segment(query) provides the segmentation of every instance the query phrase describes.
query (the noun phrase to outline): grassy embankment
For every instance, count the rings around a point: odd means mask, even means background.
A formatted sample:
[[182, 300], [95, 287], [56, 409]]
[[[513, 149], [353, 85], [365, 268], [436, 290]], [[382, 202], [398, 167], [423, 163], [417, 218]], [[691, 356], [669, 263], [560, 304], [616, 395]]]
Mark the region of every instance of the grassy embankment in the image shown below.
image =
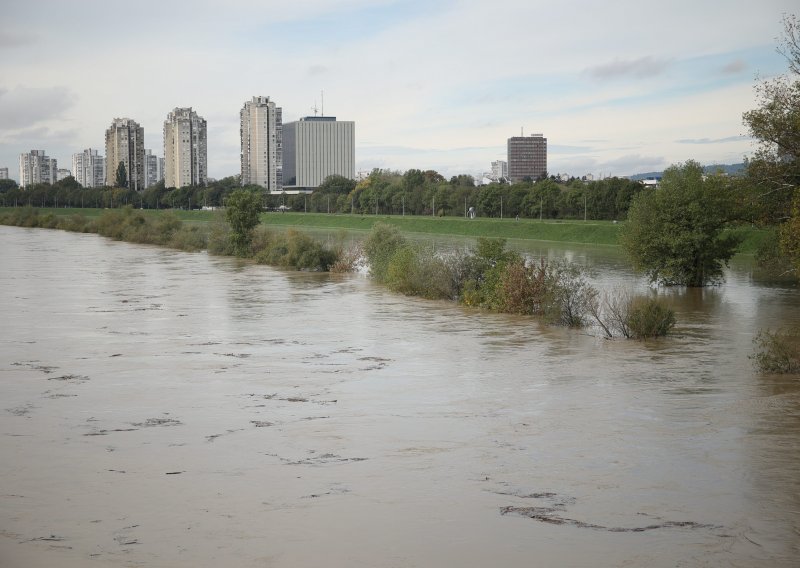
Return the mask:
[[[316, 213], [270, 212], [261, 214], [261, 223], [268, 226], [316, 229], [339, 229], [369, 232], [377, 221], [397, 226], [404, 233], [476, 237], [486, 237], [616, 246], [621, 228], [625, 224], [606, 221], [550, 220], [478, 218], [473, 220], [456, 217], [440, 217], [332, 214]], [[739, 228], [745, 238], [739, 252], [743, 254], [754, 254], [767, 232], [763, 230], [751, 228]], [[78, 208], [42, 208], [39, 212], [66, 216], [80, 214], [89, 217], [99, 216], [104, 209]], [[209, 223], [215, 212], [174, 210], [174, 214], [183, 221], [192, 224]], [[142, 210], [143, 214], [157, 216], [166, 211]], [[0, 208], [0, 212], [11, 211], [14, 208]]]

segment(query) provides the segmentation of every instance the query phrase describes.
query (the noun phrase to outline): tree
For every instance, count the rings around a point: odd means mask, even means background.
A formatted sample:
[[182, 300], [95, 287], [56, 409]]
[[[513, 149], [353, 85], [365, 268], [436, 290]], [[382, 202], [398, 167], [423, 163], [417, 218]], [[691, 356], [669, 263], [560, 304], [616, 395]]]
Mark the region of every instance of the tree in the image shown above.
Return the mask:
[[230, 238], [236, 256], [244, 257], [249, 256], [253, 230], [259, 223], [259, 218], [261, 211], [261, 198], [259, 194], [241, 189], [233, 192], [227, 198], [225, 215], [231, 229]]
[[127, 188], [128, 184], [128, 178], [124, 162], [120, 161], [117, 168], [116, 173], [116, 187]]
[[722, 277], [723, 268], [735, 253], [742, 238], [724, 230], [731, 213], [733, 201], [723, 176], [711, 176], [704, 179], [702, 166], [696, 162], [688, 161], [682, 165], [672, 166], [665, 171], [660, 188], [637, 194], [630, 209], [627, 223], [622, 232], [622, 244], [636, 269], [646, 272], [652, 281], [667, 285], [702, 286], [719, 281]]
[[762, 82], [755, 87], [760, 107], [744, 113], [743, 119], [752, 136], [759, 141], [759, 148], [754, 159], [748, 163], [748, 175], [751, 190], [750, 195], [743, 200], [743, 207], [754, 215], [754, 220], [778, 225], [778, 238], [773, 240], [773, 250], [762, 251], [762, 256], [777, 260], [786, 272], [800, 273], [800, 194], [798, 188], [800, 184], [800, 23], [795, 15], [784, 15], [784, 35], [777, 50], [788, 59], [790, 74]]

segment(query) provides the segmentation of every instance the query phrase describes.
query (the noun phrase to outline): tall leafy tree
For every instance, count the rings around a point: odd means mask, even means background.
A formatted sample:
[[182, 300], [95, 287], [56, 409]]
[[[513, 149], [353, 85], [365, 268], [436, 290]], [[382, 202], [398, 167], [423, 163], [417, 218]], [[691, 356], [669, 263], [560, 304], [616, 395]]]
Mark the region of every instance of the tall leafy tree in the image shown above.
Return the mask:
[[124, 188], [128, 188], [128, 178], [124, 162], [120, 161], [117, 168], [116, 173], [116, 187]]
[[634, 200], [622, 236], [622, 244], [636, 268], [646, 273], [652, 281], [666, 285], [704, 286], [721, 280], [724, 266], [735, 253], [741, 239], [737, 235], [723, 231], [731, 214], [733, 201], [725, 179], [721, 176], [704, 177], [702, 165], [689, 160], [686, 164], [669, 167], [664, 173], [660, 188], [638, 194]]
[[259, 223], [259, 218], [261, 211], [261, 198], [258, 193], [240, 189], [231, 193], [226, 200], [225, 217], [231, 228], [230, 238], [236, 255], [242, 257], [249, 256], [253, 230]]
[[765, 252], [771, 258], [781, 257], [784, 271], [800, 274], [800, 152], [800, 22], [795, 15], [785, 15], [784, 20], [784, 33], [777, 50], [787, 58], [789, 69], [788, 74], [757, 84], [756, 89], [759, 107], [743, 114], [744, 122], [753, 137], [759, 141], [759, 148], [754, 159], [749, 163], [748, 174], [752, 191], [750, 196], [744, 200], [744, 205], [755, 214], [756, 220], [778, 225], [778, 238], [773, 241], [779, 249]]

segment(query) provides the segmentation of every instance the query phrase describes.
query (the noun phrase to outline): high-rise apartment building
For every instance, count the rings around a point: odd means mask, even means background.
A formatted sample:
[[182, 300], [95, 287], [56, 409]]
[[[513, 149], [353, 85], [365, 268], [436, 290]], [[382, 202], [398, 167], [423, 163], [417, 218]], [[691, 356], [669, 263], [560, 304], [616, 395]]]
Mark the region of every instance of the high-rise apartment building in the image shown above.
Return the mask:
[[280, 192], [283, 184], [282, 177], [282, 109], [266, 96], [254, 96], [251, 101], [246, 101], [240, 112], [241, 160], [241, 185], [259, 185], [271, 192]]
[[508, 178], [511, 183], [529, 178], [535, 180], [547, 174], [547, 139], [537, 133], [527, 137], [512, 137], [508, 139], [507, 155], [508, 161]]
[[498, 181], [501, 179], [508, 179], [508, 162], [501, 160], [491, 161], [491, 177], [492, 181]]
[[120, 162], [124, 164], [129, 188], [138, 191], [144, 189], [144, 129], [135, 121], [128, 118], [115, 118], [111, 126], [106, 132], [105, 140], [106, 154], [106, 185], [115, 187], [117, 173]]
[[353, 121], [337, 121], [335, 117], [309, 116], [283, 125], [283, 172], [284, 188], [290, 189], [306, 190], [316, 188], [330, 175], [340, 175], [351, 179], [355, 178], [355, 125]]
[[145, 188], [151, 187], [160, 181], [164, 180], [164, 169], [165, 159], [153, 154], [151, 149], [145, 149]]
[[20, 155], [19, 165], [20, 173], [20, 187], [25, 187], [40, 183], [54, 184], [57, 180], [57, 159], [47, 157], [44, 150], [30, 150], [32, 151]]
[[176, 108], [169, 113], [164, 124], [164, 173], [165, 187], [173, 187], [177, 188], [195, 185], [207, 185], [207, 130], [206, 121], [189, 107], [187, 108]]
[[4, 168], [0, 168], [0, 180], [5, 180], [9, 179], [8, 167], [2, 167]]
[[73, 154], [72, 159], [72, 171], [76, 180], [82, 187], [87, 188], [101, 187], [105, 185], [106, 181], [106, 167], [105, 158], [98, 154], [98, 150], [89, 148], [80, 153]]

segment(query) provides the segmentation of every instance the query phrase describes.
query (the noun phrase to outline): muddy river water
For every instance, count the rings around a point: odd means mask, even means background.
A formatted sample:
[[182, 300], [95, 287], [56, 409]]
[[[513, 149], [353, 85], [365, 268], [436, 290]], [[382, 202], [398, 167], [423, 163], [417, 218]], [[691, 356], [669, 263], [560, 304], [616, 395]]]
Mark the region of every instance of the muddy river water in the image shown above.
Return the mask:
[[[545, 326], [532, 319], [492, 314], [391, 294], [360, 275], [323, 275], [282, 271], [221, 258], [109, 241], [97, 236], [0, 226], [0, 566], [248, 567], [797, 566], [800, 550], [800, 379], [756, 373], [750, 360], [756, 331], [800, 320], [800, 295], [796, 288], [754, 282], [746, 265], [734, 265], [722, 287], [662, 292], [678, 314], [676, 336], [654, 342], [606, 341], [593, 334]], [[599, 286], [644, 286], [614, 249], [561, 248], [538, 251], [593, 265]]]

